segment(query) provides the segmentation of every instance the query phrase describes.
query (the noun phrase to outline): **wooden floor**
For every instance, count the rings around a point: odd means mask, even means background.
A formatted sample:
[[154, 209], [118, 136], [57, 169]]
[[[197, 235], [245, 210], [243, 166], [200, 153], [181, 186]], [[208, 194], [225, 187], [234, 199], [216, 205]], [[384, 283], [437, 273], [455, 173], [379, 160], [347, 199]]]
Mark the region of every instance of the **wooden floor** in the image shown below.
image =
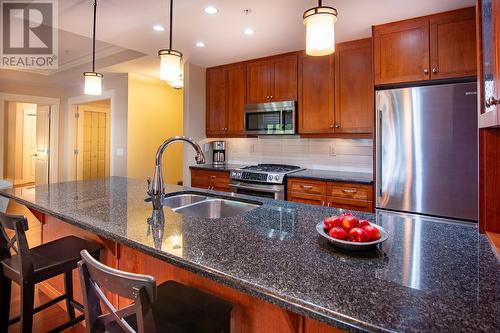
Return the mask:
[[[38, 333], [46, 332], [60, 325], [67, 321], [67, 317], [66, 313], [62, 307], [58, 305], [54, 305], [38, 313], [34, 317], [33, 332]], [[39, 245], [41, 241], [41, 224], [26, 207], [23, 206], [10, 201], [6, 213], [27, 216], [29, 221], [29, 229], [27, 232], [27, 236], [30, 248], [31, 247]], [[10, 314], [11, 318], [19, 315], [20, 303], [20, 290], [17, 284], [13, 282]], [[50, 300], [46, 295], [37, 288], [35, 291], [35, 307]], [[66, 330], [63, 332], [80, 333], [85, 332], [85, 328], [81, 323], [72, 328]], [[9, 327], [9, 333], [14, 333], [19, 331], [19, 325], [18, 323]], [[64, 305], [64, 301], [60, 303]]]

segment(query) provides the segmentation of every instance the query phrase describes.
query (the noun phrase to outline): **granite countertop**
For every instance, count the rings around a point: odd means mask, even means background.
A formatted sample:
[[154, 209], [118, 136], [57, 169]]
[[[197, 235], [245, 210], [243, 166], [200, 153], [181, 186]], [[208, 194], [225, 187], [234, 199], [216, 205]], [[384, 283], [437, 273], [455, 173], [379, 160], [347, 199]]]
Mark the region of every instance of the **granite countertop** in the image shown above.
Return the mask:
[[[163, 212], [165, 223], [160, 225], [164, 232], [147, 232], [159, 218], [153, 215], [153, 224], [146, 222], [152, 215], [151, 205], [145, 201], [145, 187], [142, 181], [113, 177], [107, 179], [37, 186], [33, 189], [4, 189], [0, 194], [72, 224], [135, 248], [165, 261], [293, 311], [348, 331], [420, 331], [458, 331], [490, 332], [497, 331], [500, 326], [500, 264], [484, 235], [479, 235], [476, 225], [452, 223], [425, 217], [379, 211], [375, 214], [355, 213], [360, 216], [383, 226], [390, 238], [376, 249], [356, 254], [338, 250], [315, 232], [315, 225], [326, 216], [341, 213], [338, 209], [241, 196], [236, 197], [261, 201], [263, 205], [248, 213], [214, 222], [208, 219], [182, 216], [165, 207]], [[176, 186], [166, 186], [169, 193], [185, 190], [222, 195], [216, 192], [195, 190]], [[172, 235], [181, 235], [182, 249], [173, 249]]]
[[316, 180], [325, 181], [335, 181], [356, 183], [367, 184], [373, 184], [373, 174], [371, 173], [340, 171], [319, 170], [315, 169], [305, 169], [307, 170], [300, 171], [293, 173], [287, 175], [288, 178], [299, 178]]
[[191, 164], [190, 169], [194, 169], [207, 170], [214, 171], [229, 172], [233, 169], [237, 169], [240, 168], [245, 167], [245, 165], [233, 164], [216, 165], [212, 164], [201, 164], [199, 165], [192, 165]]

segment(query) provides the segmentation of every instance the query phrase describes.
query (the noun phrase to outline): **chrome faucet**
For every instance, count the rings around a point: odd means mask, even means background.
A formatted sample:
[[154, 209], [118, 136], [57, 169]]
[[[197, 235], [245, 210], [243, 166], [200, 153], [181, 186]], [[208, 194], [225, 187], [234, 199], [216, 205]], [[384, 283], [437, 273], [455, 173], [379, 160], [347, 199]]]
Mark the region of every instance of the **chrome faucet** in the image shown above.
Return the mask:
[[162, 210], [162, 202], [165, 195], [165, 187], [163, 179], [162, 162], [162, 158], [164, 150], [171, 144], [175, 142], [182, 141], [189, 143], [196, 151], [196, 155], [195, 159], [197, 164], [205, 164], [205, 157], [201, 148], [198, 144], [194, 139], [183, 136], [177, 136], [166, 140], [159, 147], [156, 153], [154, 175], [152, 183], [150, 177], [147, 178], [147, 193], [151, 198], [152, 203], [154, 209], [158, 210]]

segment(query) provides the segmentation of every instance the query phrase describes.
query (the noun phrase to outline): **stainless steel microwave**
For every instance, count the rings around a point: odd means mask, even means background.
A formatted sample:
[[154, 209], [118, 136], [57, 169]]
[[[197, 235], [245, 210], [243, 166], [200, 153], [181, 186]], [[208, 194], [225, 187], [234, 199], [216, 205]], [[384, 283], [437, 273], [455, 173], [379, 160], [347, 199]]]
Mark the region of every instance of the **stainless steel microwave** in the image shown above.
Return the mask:
[[264, 135], [292, 135], [297, 133], [297, 127], [296, 101], [286, 101], [284, 102], [275, 102], [256, 104], [249, 104], [245, 105], [244, 122], [245, 133], [249, 134]]

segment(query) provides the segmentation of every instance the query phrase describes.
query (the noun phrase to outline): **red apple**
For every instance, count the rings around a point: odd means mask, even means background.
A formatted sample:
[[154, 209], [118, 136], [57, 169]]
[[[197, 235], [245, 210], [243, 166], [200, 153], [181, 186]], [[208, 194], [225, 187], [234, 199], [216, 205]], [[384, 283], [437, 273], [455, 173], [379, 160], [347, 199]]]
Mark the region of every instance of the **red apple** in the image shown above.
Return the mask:
[[349, 215], [349, 216], [344, 217], [342, 221], [342, 228], [343, 228], [348, 232], [350, 232], [350, 230], [358, 226], [358, 224], [359, 220], [356, 217], [352, 216]]
[[373, 226], [369, 225], [370, 226], [364, 226], [363, 229], [368, 235], [368, 236], [371, 242], [372, 241], [379, 239], [381, 236], [379, 229]]
[[335, 239], [346, 240], [348, 239], [348, 235], [347, 231], [340, 227], [334, 227], [328, 232], [329, 236], [335, 238]]
[[369, 221], [362, 219], [363, 220], [359, 220], [359, 222], [358, 226], [361, 227], [370, 226], [370, 225]]
[[339, 216], [332, 216], [324, 219], [323, 224], [324, 228], [327, 232], [333, 228], [336, 227], [340, 227], [342, 223], [343, 217]]
[[367, 233], [364, 229], [356, 227], [352, 229], [351, 229], [349, 233], [349, 240], [353, 242], [367, 242], [369, 241], [369, 237]]

